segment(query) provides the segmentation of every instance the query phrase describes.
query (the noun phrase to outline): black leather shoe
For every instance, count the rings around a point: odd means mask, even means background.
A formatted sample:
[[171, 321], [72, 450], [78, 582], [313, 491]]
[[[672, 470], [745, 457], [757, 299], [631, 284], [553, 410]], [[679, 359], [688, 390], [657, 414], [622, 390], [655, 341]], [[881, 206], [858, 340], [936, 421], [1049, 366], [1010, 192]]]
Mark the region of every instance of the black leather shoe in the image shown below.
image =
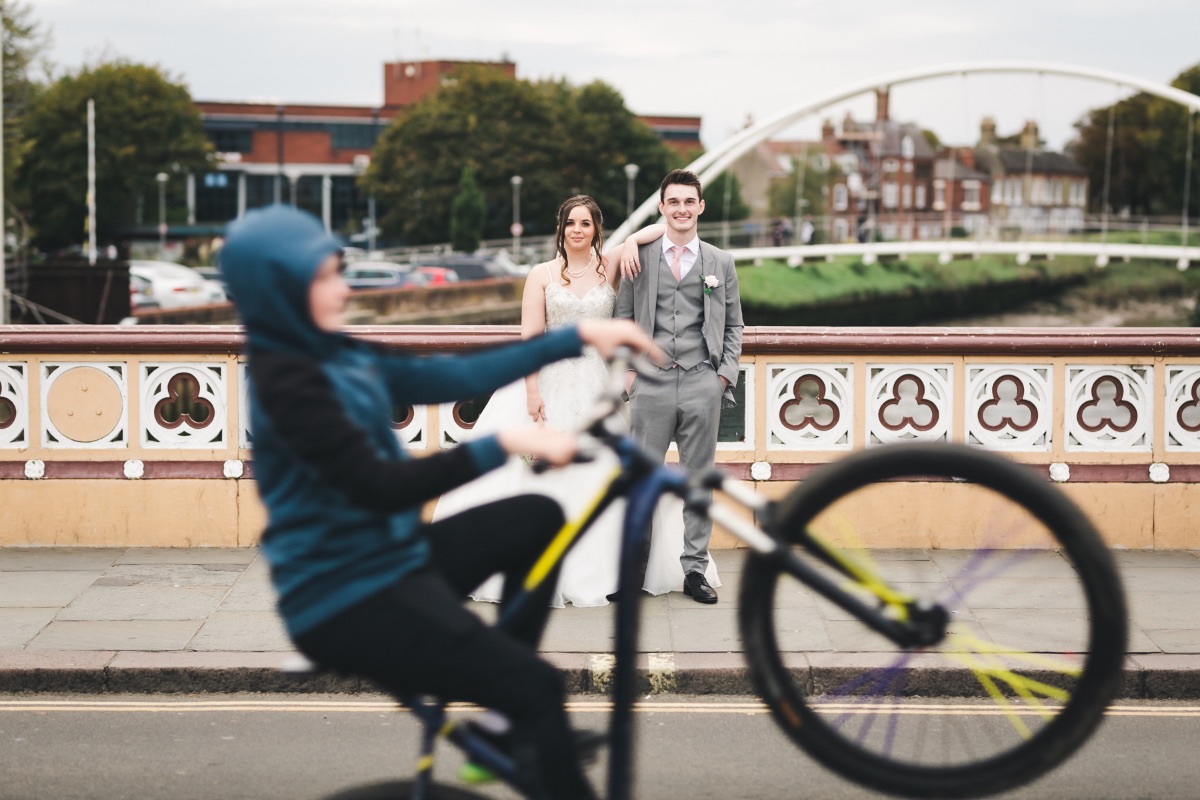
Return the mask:
[[716, 592], [706, 579], [702, 573], [695, 571], [690, 571], [685, 575], [684, 586], [684, 594], [691, 597], [697, 602], [704, 604], [716, 604], [719, 600]]

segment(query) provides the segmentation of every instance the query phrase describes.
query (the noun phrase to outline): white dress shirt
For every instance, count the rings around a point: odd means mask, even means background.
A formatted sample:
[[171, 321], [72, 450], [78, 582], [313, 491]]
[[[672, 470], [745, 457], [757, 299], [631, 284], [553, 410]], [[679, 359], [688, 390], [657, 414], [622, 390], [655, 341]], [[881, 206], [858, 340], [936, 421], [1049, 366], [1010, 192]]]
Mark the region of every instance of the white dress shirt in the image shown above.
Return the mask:
[[[699, 249], [700, 241], [697, 235], [692, 240], [683, 246], [685, 250], [681, 257], [680, 278], [686, 276], [699, 257]], [[664, 234], [662, 241], [664, 263], [669, 267], [673, 258], [668, 250], [676, 245]]]

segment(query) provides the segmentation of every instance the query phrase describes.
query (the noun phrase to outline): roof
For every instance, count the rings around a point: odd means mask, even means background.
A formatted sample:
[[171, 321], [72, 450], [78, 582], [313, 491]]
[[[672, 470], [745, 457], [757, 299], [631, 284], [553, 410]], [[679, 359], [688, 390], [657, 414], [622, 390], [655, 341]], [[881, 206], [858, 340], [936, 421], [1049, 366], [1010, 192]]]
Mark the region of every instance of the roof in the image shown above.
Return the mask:
[[957, 180], [969, 180], [990, 181], [991, 179], [989, 175], [967, 166], [961, 162], [950, 158], [941, 158], [934, 163], [933, 175], [934, 179]]
[[1088, 172], [1066, 155], [1062, 153], [1037, 149], [1031, 151], [1018, 147], [992, 147], [977, 148], [976, 152], [977, 164], [990, 173], [1017, 174], [1027, 172], [1042, 174], [1058, 174], [1086, 176]]

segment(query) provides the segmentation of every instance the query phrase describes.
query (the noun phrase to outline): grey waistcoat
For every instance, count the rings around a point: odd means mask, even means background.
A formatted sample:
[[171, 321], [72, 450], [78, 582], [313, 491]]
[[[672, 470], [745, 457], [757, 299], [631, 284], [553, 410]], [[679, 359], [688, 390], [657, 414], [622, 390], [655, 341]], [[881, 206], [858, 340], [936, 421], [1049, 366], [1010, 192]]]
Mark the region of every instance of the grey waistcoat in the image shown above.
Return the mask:
[[654, 333], [654, 339], [673, 362], [683, 369], [690, 369], [710, 359], [703, 336], [703, 294], [699, 276], [701, 271], [699, 259], [680, 282], [676, 282], [665, 259], [658, 273], [659, 282]]

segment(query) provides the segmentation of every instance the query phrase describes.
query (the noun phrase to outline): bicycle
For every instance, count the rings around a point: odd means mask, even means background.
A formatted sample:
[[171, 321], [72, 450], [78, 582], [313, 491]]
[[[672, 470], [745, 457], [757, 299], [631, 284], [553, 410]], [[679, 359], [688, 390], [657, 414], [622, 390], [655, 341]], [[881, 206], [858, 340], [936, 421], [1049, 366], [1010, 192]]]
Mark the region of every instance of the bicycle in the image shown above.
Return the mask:
[[[658, 499], [667, 492], [704, 511], [749, 547], [740, 597], [739, 622], [753, 684], [782, 731], [813, 759], [847, 779], [884, 792], [926, 798], [980, 797], [1028, 783], [1062, 763], [1089, 738], [1120, 685], [1127, 630], [1123, 590], [1111, 555], [1090, 522], [1067, 497], [1028, 468], [979, 449], [949, 444], [900, 444], [857, 452], [820, 469], [781, 501], [773, 502], [717, 471], [692, 476], [646, 457], [616, 421], [622, 377], [630, 362], [626, 353], [610, 361], [610, 384], [585, 435], [616, 455], [619, 464], [586, 513], [566, 524], [527, 575], [523, 595], [506, 607], [498, 626], [520, 614], [522, 602], [606, 508], [621, 497], [627, 500], [621, 546], [607, 780], [609, 799], [624, 800], [631, 792], [638, 598], [638, 551]], [[366, 800], [383, 797], [470, 800], [481, 795], [432, 782], [436, 739], [445, 738], [500, 780], [522, 791], [513, 762], [471, 727], [452, 720], [439, 700], [410, 697], [402, 700], [420, 718], [424, 735], [415, 778], [344, 791], [329, 800]], [[779, 645], [806, 590], [831, 609], [842, 636], [869, 637], [870, 656], [814, 673], [811, 686], [787, 666]], [[888, 575], [865, 551], [843, 546], [875, 534], [884, 525], [886, 537], [958, 544], [960, 549], [941, 551], [935, 563], [952, 573], [947, 597], [923, 597], [919, 582]], [[928, 484], [945, 501], [932, 511], [896, 502], [913, 480]], [[972, 711], [980, 698], [992, 704], [964, 724], [960, 706], [931, 701], [943, 696], [960, 696]], [[714, 489], [763, 520], [760, 527], [709, 496]], [[1037, 611], [1038, 596], [1052, 611]]]

